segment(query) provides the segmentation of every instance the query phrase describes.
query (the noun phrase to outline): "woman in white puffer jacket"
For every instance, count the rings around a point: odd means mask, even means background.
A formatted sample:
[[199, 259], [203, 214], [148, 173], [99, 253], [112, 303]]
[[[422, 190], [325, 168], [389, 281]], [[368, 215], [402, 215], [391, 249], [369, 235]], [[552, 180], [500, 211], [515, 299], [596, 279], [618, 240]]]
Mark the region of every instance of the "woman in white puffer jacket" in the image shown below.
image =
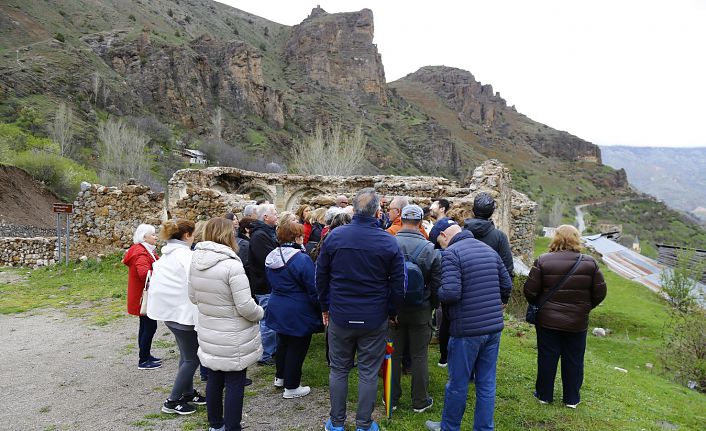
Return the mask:
[[[241, 425], [246, 369], [262, 356], [262, 347], [258, 322], [263, 318], [264, 310], [253, 301], [248, 280], [241, 261], [238, 257], [233, 225], [231, 221], [224, 218], [215, 218], [208, 221], [204, 229], [203, 240], [197, 244], [192, 259], [189, 284], [189, 299], [198, 306], [198, 355], [202, 364], [210, 369], [206, 390], [209, 430], [241, 430]], [[224, 388], [226, 405], [224, 414], [223, 396]]]

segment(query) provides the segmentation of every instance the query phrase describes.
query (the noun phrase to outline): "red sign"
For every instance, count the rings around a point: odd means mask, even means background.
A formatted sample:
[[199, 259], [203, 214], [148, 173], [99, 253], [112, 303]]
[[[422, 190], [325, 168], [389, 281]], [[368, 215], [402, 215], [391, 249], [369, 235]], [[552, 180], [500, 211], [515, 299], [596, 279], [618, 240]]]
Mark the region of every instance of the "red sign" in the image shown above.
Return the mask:
[[54, 203], [52, 207], [54, 213], [73, 213], [73, 205], [71, 204], [58, 203]]

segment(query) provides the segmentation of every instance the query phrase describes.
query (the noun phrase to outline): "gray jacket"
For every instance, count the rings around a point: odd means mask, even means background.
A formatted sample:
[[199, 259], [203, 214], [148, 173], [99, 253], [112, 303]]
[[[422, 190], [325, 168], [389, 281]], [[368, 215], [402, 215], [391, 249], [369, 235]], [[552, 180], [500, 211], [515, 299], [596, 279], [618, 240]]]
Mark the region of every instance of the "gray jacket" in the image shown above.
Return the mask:
[[[434, 249], [434, 245], [429, 241], [417, 230], [402, 228], [395, 236], [402, 253], [406, 258], [411, 256], [419, 244], [423, 242], [427, 244], [420, 253], [415, 263], [420, 267], [425, 278], [426, 287], [425, 300], [422, 307], [436, 308], [438, 304], [437, 292], [441, 281], [441, 253]], [[405, 306], [402, 311], [408, 311], [421, 307], [409, 307]]]

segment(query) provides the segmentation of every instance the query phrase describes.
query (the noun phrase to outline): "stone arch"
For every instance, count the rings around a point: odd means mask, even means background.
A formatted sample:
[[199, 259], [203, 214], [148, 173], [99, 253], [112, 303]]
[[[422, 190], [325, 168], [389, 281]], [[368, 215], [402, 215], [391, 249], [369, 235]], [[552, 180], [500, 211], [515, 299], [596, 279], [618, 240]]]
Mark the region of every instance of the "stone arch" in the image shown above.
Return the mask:
[[294, 211], [303, 197], [311, 197], [328, 194], [326, 192], [320, 189], [311, 187], [303, 187], [292, 192], [287, 199], [285, 206], [285, 210], [290, 211]]
[[271, 203], [275, 203], [275, 196], [270, 189], [266, 184], [262, 184], [255, 182], [250, 182], [240, 186], [234, 193], [241, 194], [248, 194], [252, 200], [265, 199]]

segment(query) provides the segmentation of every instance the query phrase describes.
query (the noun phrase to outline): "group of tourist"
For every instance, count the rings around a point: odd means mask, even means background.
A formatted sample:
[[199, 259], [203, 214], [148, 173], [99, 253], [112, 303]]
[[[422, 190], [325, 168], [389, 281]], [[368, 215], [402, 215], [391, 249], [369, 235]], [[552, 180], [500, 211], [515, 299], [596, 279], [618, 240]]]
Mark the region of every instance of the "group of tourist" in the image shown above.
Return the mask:
[[[474, 199], [473, 216], [462, 225], [448, 216], [450, 201], [440, 198], [425, 210], [399, 195], [388, 203], [371, 188], [359, 190], [350, 202], [341, 194], [330, 209], [301, 205], [295, 213], [279, 212], [275, 205], [262, 201], [244, 208], [241, 219], [231, 213], [199, 223], [181, 219], [164, 221], [159, 233], [162, 240], [161, 257], [156, 252], [155, 226], [139, 225], [123, 262], [129, 267], [128, 313], [139, 316], [139, 370], [160, 369], [162, 360], [151, 355], [151, 344], [159, 319], [173, 332], [181, 356], [171, 393], [161, 406], [164, 413], [189, 414], [205, 403], [210, 430], [240, 430], [247, 368], [255, 364], [275, 366], [274, 386], [281, 389], [284, 400], [308, 396], [311, 387], [302, 385], [302, 368], [314, 333], [324, 332], [329, 373], [330, 413], [323, 427], [329, 431], [344, 431], [350, 370], [358, 368], [358, 403], [355, 420], [357, 431], [379, 430], [372, 414], [377, 398], [378, 376], [389, 339], [394, 343], [390, 409], [396, 409], [402, 396], [401, 381], [403, 362], [411, 374], [411, 409], [422, 414], [435, 404], [429, 393], [428, 350], [435, 329], [438, 325], [441, 366], [448, 371], [441, 422], [425, 421], [429, 430], [460, 430], [470, 384], [475, 383], [474, 430], [493, 430], [497, 363], [504, 310], [512, 290], [513, 264], [508, 237], [491, 222], [496, 203], [490, 194], [481, 193]], [[538, 370], [534, 395], [540, 403], [553, 402], [554, 377], [561, 357], [564, 405], [575, 409], [580, 401], [588, 315], [606, 296], [606, 285], [594, 259], [582, 253], [579, 232], [569, 225], [558, 228], [548, 252], [535, 261], [523, 290], [528, 302], [540, 308], [537, 317]], [[193, 377], [199, 365], [206, 384], [206, 397], [193, 388]]]

